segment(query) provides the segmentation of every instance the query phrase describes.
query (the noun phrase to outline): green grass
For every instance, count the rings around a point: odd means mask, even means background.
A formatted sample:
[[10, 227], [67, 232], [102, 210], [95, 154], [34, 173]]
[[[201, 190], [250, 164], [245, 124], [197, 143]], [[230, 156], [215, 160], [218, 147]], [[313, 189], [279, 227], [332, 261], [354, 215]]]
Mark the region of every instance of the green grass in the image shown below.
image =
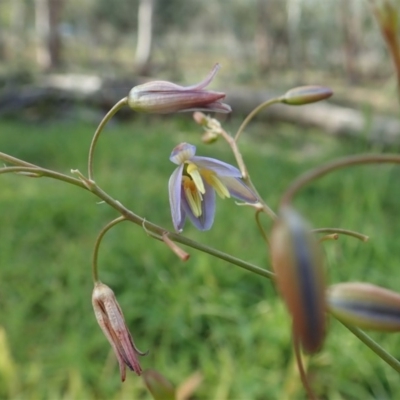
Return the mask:
[[[118, 215], [86, 191], [53, 180], [2, 175], [0, 188], [0, 398], [149, 399], [141, 379], [131, 373], [121, 386], [116, 360], [94, 319], [91, 303], [91, 254], [96, 237], [101, 228]], [[227, 263], [189, 249], [192, 258], [183, 263], [162, 243], [150, 239], [142, 228], [125, 222], [117, 226], [106, 235], [100, 250], [100, 278], [115, 291], [138, 348], [151, 351], [141, 361], [143, 367], [157, 369], [176, 385], [198, 369], [205, 379], [196, 393], [196, 399], [257, 399], [304, 398], [291, 349], [289, 320], [282, 304], [270, 282]], [[400, 286], [398, 238], [400, 234], [399, 210], [400, 176], [398, 167], [357, 167], [333, 174], [304, 189], [296, 199], [295, 205], [316, 227], [333, 226], [357, 230], [371, 236], [370, 242], [363, 243], [347, 236], [324, 244], [330, 281], [365, 280], [397, 290]], [[167, 159], [172, 148], [182, 140], [198, 145], [198, 153], [233, 162], [233, 158], [223, 141], [209, 147], [200, 143], [200, 132], [189, 117], [137, 118], [131, 122], [110, 124], [100, 139], [95, 158], [96, 182], [122, 203], [147, 219], [171, 229], [167, 188], [168, 179], [175, 166]], [[340, 142], [322, 135], [283, 124], [273, 125], [254, 123], [242, 139], [242, 151], [255, 184], [269, 205], [275, 210], [282, 192], [294, 177], [309, 168], [338, 156], [370, 150], [365, 144], [346, 141]], [[313, 385], [323, 399], [398, 398], [400, 393], [397, 375], [336, 321], [330, 319], [328, 336], [324, 349], [308, 361]], [[3, 120], [0, 124], [0, 151], [67, 174], [74, 168], [86, 173], [86, 156], [95, 124], [76, 122], [27, 123]], [[232, 200], [219, 200], [215, 224], [210, 232], [200, 233], [187, 223], [184, 234], [266, 268], [270, 268], [267, 250], [257, 230], [251, 209], [236, 206]], [[398, 334], [371, 334], [395, 356], [400, 357], [400, 342]], [[233, 131], [240, 121], [231, 121], [227, 127]], [[265, 218], [266, 229], [272, 224]]]

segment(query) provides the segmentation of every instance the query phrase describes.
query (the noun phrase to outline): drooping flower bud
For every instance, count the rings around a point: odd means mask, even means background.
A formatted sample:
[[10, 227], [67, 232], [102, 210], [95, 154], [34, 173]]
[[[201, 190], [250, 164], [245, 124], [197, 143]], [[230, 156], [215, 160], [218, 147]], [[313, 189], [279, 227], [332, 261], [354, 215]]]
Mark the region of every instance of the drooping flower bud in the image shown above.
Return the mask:
[[138, 354], [142, 356], [147, 354], [140, 351], [136, 348], [131, 335], [126, 325], [122, 311], [116, 299], [113, 291], [106, 285], [98, 281], [95, 285], [92, 296], [92, 303], [97, 321], [106, 337], [111, 345], [118, 360], [120, 370], [121, 380], [124, 381], [126, 376], [126, 366], [138, 375], [143, 373], [137, 358]]
[[329, 288], [327, 296], [328, 300], [328, 305], [330, 312], [340, 320], [347, 323], [352, 324], [361, 328], [388, 332], [400, 331], [400, 294], [392, 291], [369, 283], [353, 282], [337, 284]]
[[231, 112], [231, 107], [221, 102], [221, 100], [226, 97], [225, 93], [206, 90], [204, 89], [214, 78], [219, 68], [217, 63], [206, 79], [196, 85], [185, 87], [166, 81], [154, 81], [133, 87], [128, 96], [128, 105], [134, 110], [139, 112], [163, 114], [187, 111], [207, 111], [212, 112], [227, 113]]
[[162, 375], [158, 372], [154, 370], [147, 370], [143, 372], [143, 379], [147, 387], [153, 396], [154, 400], [175, 400], [175, 389], [171, 383]]
[[303, 105], [311, 103], [320, 101], [328, 98], [332, 96], [333, 92], [330, 88], [322, 86], [304, 86], [300, 87], [297, 87], [290, 90], [282, 97], [282, 102], [289, 105]]
[[292, 317], [294, 333], [306, 352], [313, 353], [319, 350], [325, 337], [326, 312], [325, 291], [325, 276], [322, 253], [320, 246], [307, 224], [297, 212], [290, 207], [282, 209], [272, 231], [270, 242], [271, 248], [272, 265], [275, 272], [277, 285], [280, 292]]

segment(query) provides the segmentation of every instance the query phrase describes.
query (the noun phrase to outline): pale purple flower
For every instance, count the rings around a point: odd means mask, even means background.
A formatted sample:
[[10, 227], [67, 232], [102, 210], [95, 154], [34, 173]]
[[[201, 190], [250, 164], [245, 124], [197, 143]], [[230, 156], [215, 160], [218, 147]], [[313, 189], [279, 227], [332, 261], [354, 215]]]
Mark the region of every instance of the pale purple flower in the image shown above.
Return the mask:
[[170, 113], [188, 111], [203, 111], [225, 113], [231, 112], [231, 107], [220, 101], [226, 96], [225, 93], [206, 90], [205, 89], [212, 81], [220, 67], [217, 63], [213, 69], [203, 81], [195, 85], [185, 87], [166, 81], [153, 81], [133, 87], [128, 96], [128, 104], [131, 109], [139, 112], [165, 114]]
[[169, 195], [173, 224], [176, 231], [181, 232], [187, 216], [198, 230], [209, 230], [213, 224], [215, 212], [215, 192], [222, 198], [226, 198], [233, 197], [248, 203], [257, 203], [258, 199], [251, 189], [242, 181], [240, 172], [237, 168], [216, 159], [205, 157], [195, 156], [196, 146], [186, 143], [182, 143], [173, 149], [170, 160], [178, 166], [170, 177], [169, 184]]

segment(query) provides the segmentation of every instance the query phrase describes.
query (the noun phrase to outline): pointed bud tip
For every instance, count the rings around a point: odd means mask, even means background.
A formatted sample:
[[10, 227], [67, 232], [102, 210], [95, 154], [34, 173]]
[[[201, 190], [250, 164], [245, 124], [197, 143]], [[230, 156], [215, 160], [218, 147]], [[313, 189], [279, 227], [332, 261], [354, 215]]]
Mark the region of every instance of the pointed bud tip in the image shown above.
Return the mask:
[[369, 283], [353, 282], [347, 282], [334, 285], [330, 287], [327, 293], [329, 311], [341, 321], [357, 326], [363, 329], [388, 332], [400, 331], [400, 294], [395, 292]]
[[303, 86], [289, 90], [282, 98], [282, 103], [290, 105], [303, 105], [308, 104], [326, 99], [332, 96], [333, 92], [330, 88], [322, 86]]
[[144, 381], [148, 389], [152, 395], [155, 400], [175, 400], [175, 389], [171, 383], [160, 373], [154, 370], [145, 370], [142, 375]]

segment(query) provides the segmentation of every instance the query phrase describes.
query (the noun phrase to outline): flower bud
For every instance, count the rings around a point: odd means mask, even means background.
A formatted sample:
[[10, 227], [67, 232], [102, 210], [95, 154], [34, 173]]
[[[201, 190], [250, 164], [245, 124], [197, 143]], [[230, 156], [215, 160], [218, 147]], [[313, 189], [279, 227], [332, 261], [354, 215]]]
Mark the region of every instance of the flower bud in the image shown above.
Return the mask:
[[121, 380], [124, 381], [126, 376], [126, 365], [139, 376], [142, 371], [136, 355], [147, 355], [136, 348], [131, 335], [126, 325], [122, 311], [116, 299], [113, 291], [106, 285], [98, 281], [95, 285], [92, 296], [92, 303], [97, 321], [113, 349], [118, 361], [120, 370]]
[[206, 79], [196, 85], [185, 87], [166, 81], [154, 81], [133, 87], [128, 96], [128, 105], [134, 110], [139, 112], [165, 114], [170, 113], [188, 111], [204, 111], [226, 113], [232, 112], [230, 106], [220, 101], [227, 96], [223, 93], [205, 90], [205, 88], [212, 80], [215, 76], [219, 68], [218, 63], [206, 78]]
[[162, 375], [158, 372], [154, 370], [148, 370], [143, 372], [143, 379], [147, 387], [155, 400], [175, 400], [175, 389], [171, 383]]
[[209, 131], [205, 131], [203, 135], [201, 137], [202, 142], [206, 144], [211, 144], [217, 141], [219, 136], [215, 133], [211, 131], [207, 130]]
[[203, 113], [199, 111], [197, 111], [193, 113], [193, 118], [196, 123], [201, 126], [205, 127], [208, 125], [209, 117]]
[[380, 331], [391, 332], [400, 330], [400, 294], [384, 288], [367, 283], [353, 282], [337, 284], [329, 288], [327, 296], [328, 306], [331, 313], [341, 321], [357, 326], [363, 329], [368, 329]]
[[271, 249], [272, 265], [276, 275], [277, 286], [292, 317], [294, 333], [299, 340], [304, 350], [309, 353], [313, 353], [319, 350], [325, 337], [325, 325], [326, 321], [325, 314], [326, 309], [325, 302], [325, 273], [323, 265], [323, 259], [320, 246], [307, 224], [297, 212], [288, 207], [281, 210], [280, 214], [273, 228], [270, 241]]
[[282, 97], [282, 102], [289, 105], [303, 105], [311, 103], [320, 101], [331, 97], [333, 93], [331, 89], [327, 87], [321, 86], [302, 86], [290, 90]]

